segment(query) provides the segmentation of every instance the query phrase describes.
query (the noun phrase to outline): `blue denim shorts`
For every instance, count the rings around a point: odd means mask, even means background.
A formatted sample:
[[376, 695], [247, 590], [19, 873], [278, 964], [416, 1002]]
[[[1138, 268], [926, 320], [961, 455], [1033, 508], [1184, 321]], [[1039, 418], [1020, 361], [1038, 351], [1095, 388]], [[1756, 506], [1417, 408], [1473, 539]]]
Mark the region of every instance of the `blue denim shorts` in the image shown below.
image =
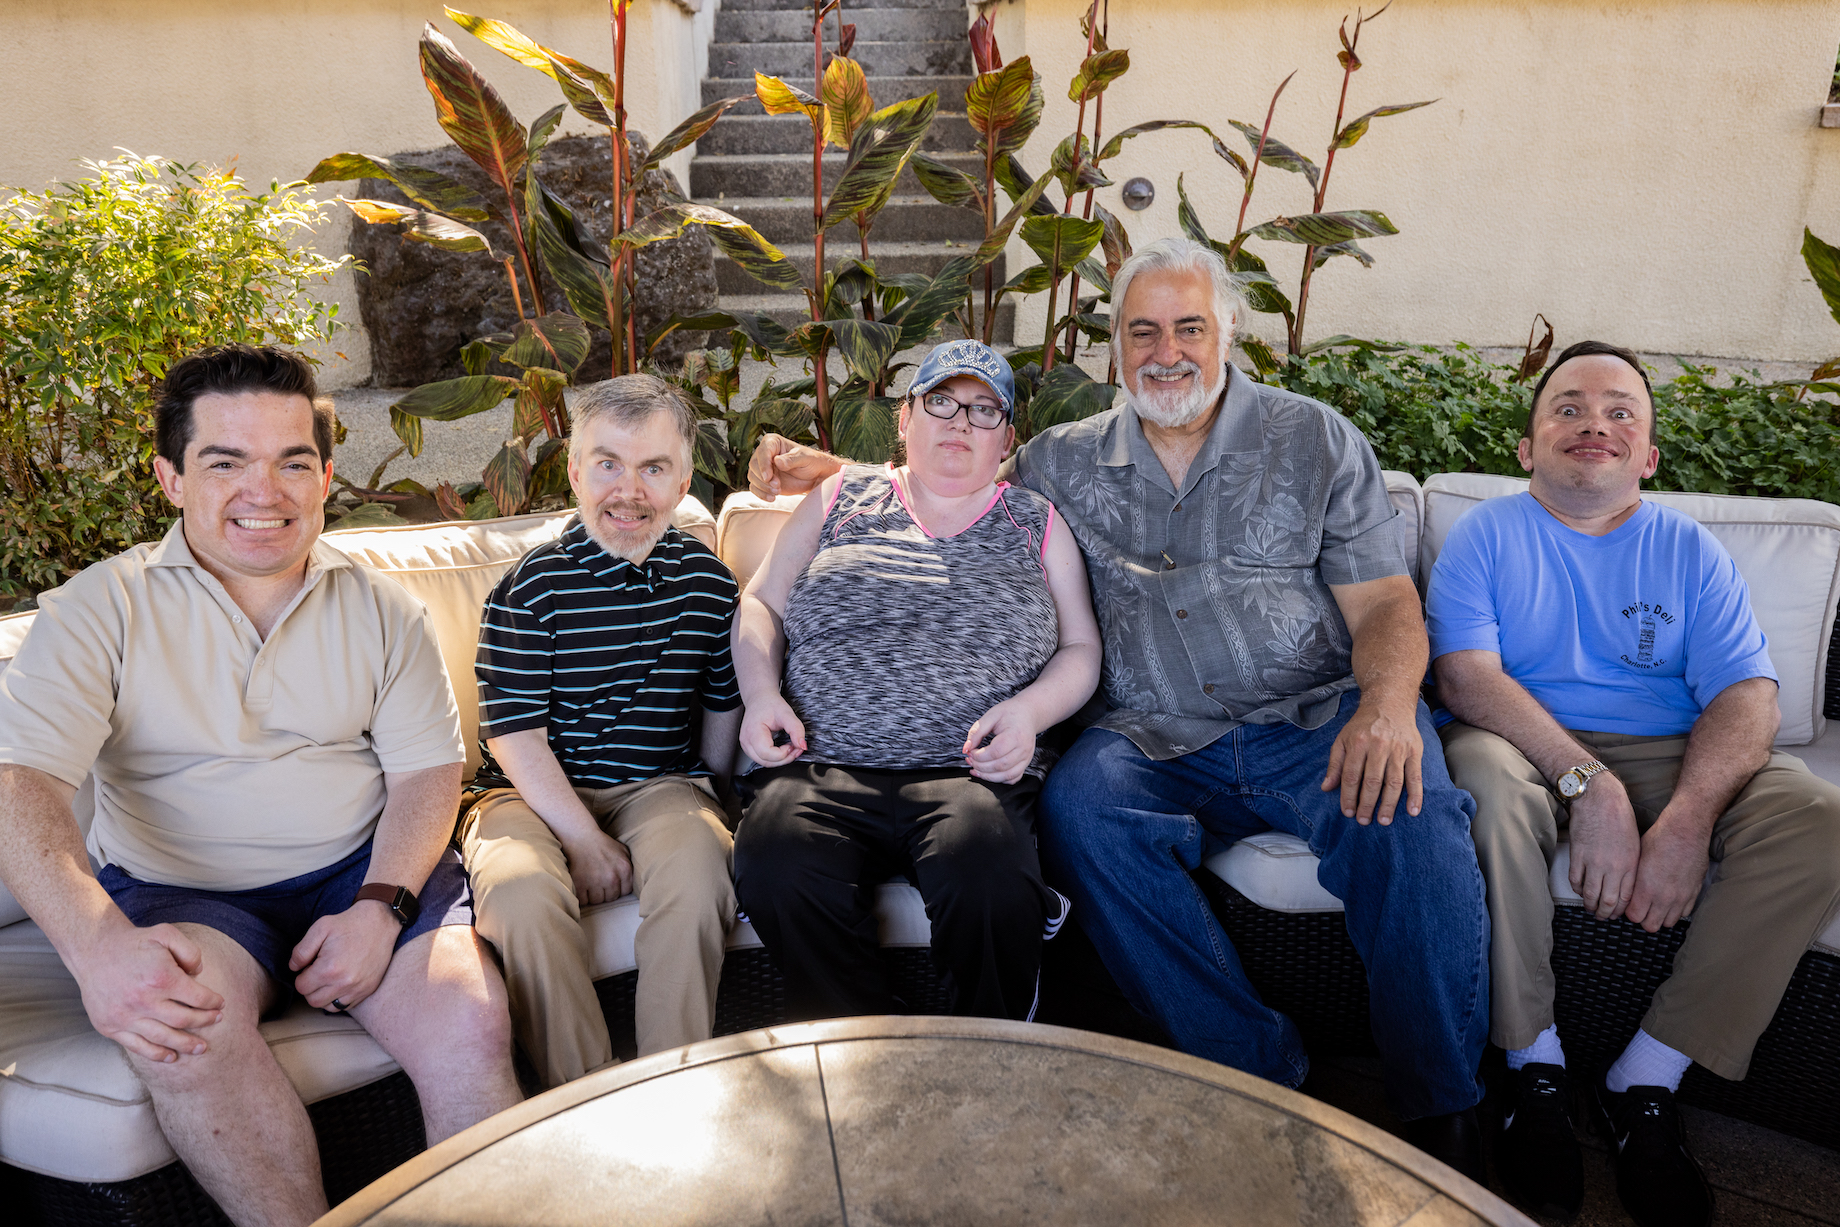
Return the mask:
[[[275, 981], [291, 991], [296, 974], [288, 966], [292, 950], [319, 917], [340, 913], [351, 907], [367, 873], [373, 847], [369, 842], [336, 864], [271, 885], [238, 891], [220, 892], [141, 881], [111, 863], [100, 870], [97, 879], [123, 913], [138, 927], [185, 922], [199, 924], [222, 932], [242, 946]], [[471, 888], [457, 851], [447, 848], [418, 896], [421, 908], [416, 922], [403, 930], [396, 944], [397, 949], [422, 934], [447, 925], [473, 925], [474, 917]]]

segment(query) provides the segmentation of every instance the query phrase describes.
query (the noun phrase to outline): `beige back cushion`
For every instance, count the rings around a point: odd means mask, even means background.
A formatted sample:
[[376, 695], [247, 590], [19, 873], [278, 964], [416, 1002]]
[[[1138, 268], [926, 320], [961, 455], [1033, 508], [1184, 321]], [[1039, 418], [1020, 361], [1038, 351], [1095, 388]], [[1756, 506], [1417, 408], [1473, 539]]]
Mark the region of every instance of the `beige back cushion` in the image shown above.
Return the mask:
[[734, 575], [737, 583], [744, 590], [754, 574], [758, 570], [787, 519], [803, 500], [804, 495], [786, 495], [764, 501], [745, 491], [730, 495], [723, 504], [717, 524], [717, 554]]
[[[1781, 679], [1779, 697], [1782, 719], [1777, 745], [1806, 745], [1823, 733], [1824, 674], [1840, 591], [1840, 507], [1815, 500], [1759, 498], [1645, 491], [1643, 497], [1691, 516], [1705, 526], [1732, 555], [1750, 590], [1753, 611], [1768, 640], [1770, 657]], [[1480, 474], [1437, 474], [1424, 485], [1425, 527], [1421, 542], [1421, 570], [1427, 577], [1450, 529], [1466, 510], [1484, 500], [1526, 490], [1527, 480]]]
[[1401, 518], [1402, 540], [1411, 577], [1423, 593], [1424, 577], [1419, 573], [1418, 542], [1422, 533], [1424, 510], [1422, 487], [1415, 477], [1403, 471], [1381, 470], [1389, 500]]

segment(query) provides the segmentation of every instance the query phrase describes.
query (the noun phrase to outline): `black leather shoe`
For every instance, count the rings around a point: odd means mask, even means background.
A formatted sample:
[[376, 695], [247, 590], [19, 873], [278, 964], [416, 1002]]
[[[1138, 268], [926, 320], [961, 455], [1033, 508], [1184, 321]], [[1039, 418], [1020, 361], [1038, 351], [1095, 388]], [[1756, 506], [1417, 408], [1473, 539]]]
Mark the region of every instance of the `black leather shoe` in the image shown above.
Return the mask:
[[1474, 1107], [1460, 1112], [1422, 1118], [1404, 1123], [1403, 1134], [1405, 1140], [1474, 1181], [1486, 1185], [1486, 1172], [1481, 1142], [1481, 1132]]
[[1602, 1123], [1608, 1130], [1620, 1201], [1638, 1227], [1703, 1227], [1711, 1221], [1714, 1194], [1702, 1170], [1686, 1147], [1683, 1127], [1672, 1091], [1656, 1086], [1633, 1086], [1621, 1094], [1611, 1092], [1600, 1083], [1596, 1088]]
[[1572, 1096], [1565, 1069], [1557, 1064], [1529, 1063], [1517, 1071], [1509, 1071], [1503, 1106], [1503, 1128], [1495, 1154], [1496, 1171], [1512, 1200], [1541, 1215], [1571, 1218], [1579, 1213], [1583, 1199], [1582, 1155], [1571, 1112]]

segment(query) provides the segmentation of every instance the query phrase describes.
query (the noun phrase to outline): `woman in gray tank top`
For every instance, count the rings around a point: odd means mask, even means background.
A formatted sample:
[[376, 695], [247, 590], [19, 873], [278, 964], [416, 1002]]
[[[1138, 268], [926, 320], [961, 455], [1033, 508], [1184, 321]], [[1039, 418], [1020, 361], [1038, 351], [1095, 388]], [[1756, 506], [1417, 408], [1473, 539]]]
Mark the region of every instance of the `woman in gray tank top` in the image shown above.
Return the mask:
[[871, 907], [876, 885], [894, 875], [909, 876], [925, 898], [934, 952], [954, 1013], [1028, 1019], [1034, 1012], [1042, 943], [1064, 921], [1068, 903], [1042, 881], [1033, 836], [1035, 796], [1051, 759], [1036, 736], [1078, 710], [1097, 688], [1101, 650], [1078, 543], [1044, 497], [995, 479], [1013, 443], [1013, 382], [1007, 361], [976, 341], [940, 345], [923, 363], [898, 414], [908, 460], [901, 466], [849, 465], [809, 495], [789, 520], [743, 597], [734, 635], [734, 660], [745, 706], [740, 745], [759, 767], [736, 783], [747, 805], [735, 839], [738, 900], [785, 976], [789, 1017], [797, 1019], [903, 1011], [886, 986]]

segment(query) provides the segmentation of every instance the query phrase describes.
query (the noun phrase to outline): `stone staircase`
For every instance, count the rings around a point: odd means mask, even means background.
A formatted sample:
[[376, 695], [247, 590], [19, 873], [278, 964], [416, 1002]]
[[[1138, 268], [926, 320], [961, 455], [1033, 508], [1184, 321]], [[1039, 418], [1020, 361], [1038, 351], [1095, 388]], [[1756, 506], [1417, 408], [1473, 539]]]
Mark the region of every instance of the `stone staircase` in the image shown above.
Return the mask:
[[[809, 285], [813, 277], [815, 253], [811, 237], [811, 131], [803, 114], [767, 116], [754, 96], [754, 72], [778, 76], [809, 93], [815, 93], [809, 4], [794, 0], [722, 0], [701, 93], [703, 105], [734, 95], [750, 99], [729, 111], [698, 144], [691, 166], [689, 193], [696, 202], [715, 205], [747, 221], [794, 260]], [[982, 170], [964, 114], [964, 94], [974, 72], [966, 32], [970, 17], [962, 0], [844, 0], [842, 20], [858, 27], [851, 57], [863, 66], [876, 107], [937, 90], [941, 108], [921, 148], [981, 179]], [[983, 239], [982, 221], [974, 210], [940, 205], [906, 171], [871, 229], [870, 249], [879, 273], [933, 273]], [[810, 317], [803, 295], [771, 292], [718, 252], [715, 265], [722, 311], [765, 311], [788, 325]], [[846, 221], [827, 232], [826, 254], [828, 266], [861, 254], [856, 226]], [[846, 153], [832, 148], [823, 157], [827, 193], [844, 168]], [[997, 342], [1007, 344], [1013, 312], [1007, 302], [999, 312]], [[827, 45], [834, 47], [837, 17], [827, 18]], [[1001, 257], [994, 266], [999, 285], [1005, 275]]]

